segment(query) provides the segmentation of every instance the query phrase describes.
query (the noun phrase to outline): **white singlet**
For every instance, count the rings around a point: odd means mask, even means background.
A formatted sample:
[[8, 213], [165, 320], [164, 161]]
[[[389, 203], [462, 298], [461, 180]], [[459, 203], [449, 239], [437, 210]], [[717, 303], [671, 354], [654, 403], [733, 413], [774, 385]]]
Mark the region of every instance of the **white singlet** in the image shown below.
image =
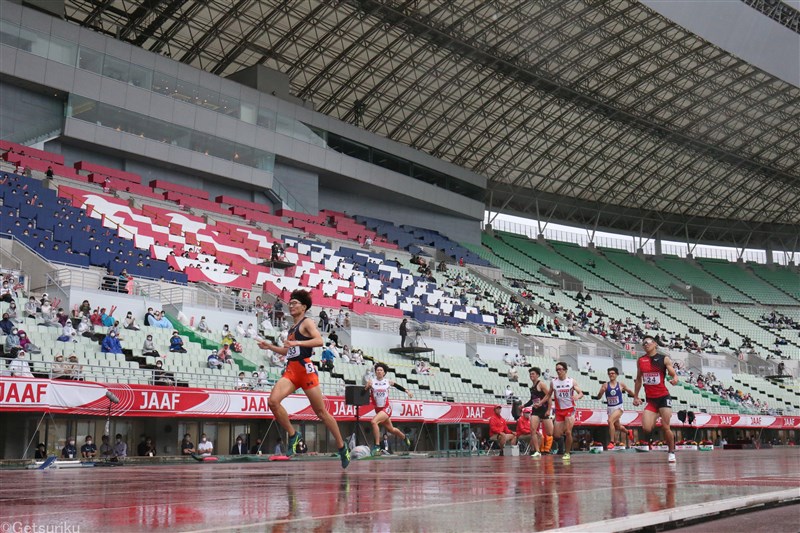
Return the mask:
[[375, 407], [379, 409], [387, 407], [388, 403], [389, 391], [390, 385], [389, 380], [385, 379], [381, 380], [373, 380], [371, 385], [372, 391], [372, 397]]
[[554, 388], [556, 410], [557, 409], [570, 409], [574, 407], [573, 394], [574, 383], [572, 378], [567, 378], [563, 380], [556, 379], [551, 380], [552, 387]]

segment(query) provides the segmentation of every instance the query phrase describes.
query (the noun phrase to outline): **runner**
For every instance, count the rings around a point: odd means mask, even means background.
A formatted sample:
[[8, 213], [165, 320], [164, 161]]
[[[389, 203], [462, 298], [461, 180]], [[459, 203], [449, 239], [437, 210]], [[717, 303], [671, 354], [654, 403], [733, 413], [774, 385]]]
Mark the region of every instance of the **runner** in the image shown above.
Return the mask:
[[[552, 405], [552, 401], [548, 401], [531, 411], [530, 419], [532, 458], [539, 458], [543, 454], [549, 453], [549, 449], [545, 451], [544, 446], [549, 438], [552, 438], [553, 430], [553, 425], [550, 415]], [[547, 395], [548, 389], [547, 384], [542, 380], [540, 380], [541, 370], [539, 367], [532, 367], [529, 371], [529, 375], [532, 383], [530, 388], [531, 397], [529, 401], [523, 405], [523, 409], [532, 406], [538, 401], [540, 401]], [[539, 429], [541, 423], [542, 434], [541, 441], [539, 435]]]
[[390, 419], [392, 412], [391, 406], [389, 402], [389, 389], [393, 387], [407, 394], [409, 398], [413, 397], [413, 393], [391, 380], [386, 379], [386, 375], [389, 369], [384, 363], [377, 363], [374, 368], [375, 372], [375, 378], [369, 380], [365, 387], [366, 389], [371, 390], [371, 397], [376, 415], [371, 420], [375, 443], [371, 451], [372, 455], [378, 455], [380, 451], [380, 426], [382, 426], [390, 433], [402, 438], [409, 450], [411, 450], [412, 442], [400, 429], [394, 427]]
[[299, 289], [292, 292], [289, 303], [289, 311], [295, 323], [289, 330], [287, 340], [282, 348], [267, 341], [258, 341], [259, 348], [270, 350], [286, 357], [287, 362], [282, 376], [272, 389], [268, 403], [270, 409], [278, 423], [289, 435], [287, 455], [292, 456], [296, 451], [296, 447], [301, 435], [294, 428], [285, 409], [280, 402], [299, 388], [303, 389], [314, 411], [334, 437], [343, 469], [348, 467], [350, 460], [350, 454], [343, 440], [338, 426], [332, 415], [327, 411], [319, 384], [317, 371], [311, 360], [313, 349], [323, 345], [323, 339], [313, 320], [307, 319], [306, 314], [312, 304], [311, 296], [307, 291]]
[[617, 382], [619, 372], [617, 367], [612, 367], [607, 370], [609, 381], [603, 384], [594, 399], [599, 400], [604, 394], [606, 397], [608, 420], [609, 442], [607, 447], [608, 451], [614, 449], [617, 432], [620, 431], [625, 432], [628, 446], [633, 442], [633, 431], [626, 428], [620, 423], [620, 419], [623, 413], [623, 402], [622, 393], [625, 392], [631, 397], [635, 397], [633, 393], [625, 384]]
[[677, 375], [670, 357], [658, 352], [658, 345], [653, 336], [645, 336], [642, 341], [646, 354], [637, 360], [637, 366], [638, 370], [635, 385], [633, 402], [635, 406], [641, 405], [639, 393], [643, 384], [645, 389], [646, 406], [642, 415], [642, 429], [646, 435], [653, 431], [658, 417], [661, 417], [662, 430], [664, 438], [668, 446], [668, 462], [676, 463], [674, 437], [670, 427], [672, 412], [671, 397], [665, 383], [665, 377], [669, 373], [671, 385], [677, 385], [678, 381]]
[[544, 398], [534, 403], [534, 408], [538, 408], [553, 398], [555, 402], [556, 409], [554, 433], [554, 438], [558, 439], [565, 434], [565, 449], [562, 458], [565, 462], [569, 460], [572, 447], [572, 431], [574, 424], [575, 402], [583, 397], [583, 393], [573, 379], [567, 377], [568, 364], [560, 361], [556, 366], [557, 378], [553, 379], [549, 390]]

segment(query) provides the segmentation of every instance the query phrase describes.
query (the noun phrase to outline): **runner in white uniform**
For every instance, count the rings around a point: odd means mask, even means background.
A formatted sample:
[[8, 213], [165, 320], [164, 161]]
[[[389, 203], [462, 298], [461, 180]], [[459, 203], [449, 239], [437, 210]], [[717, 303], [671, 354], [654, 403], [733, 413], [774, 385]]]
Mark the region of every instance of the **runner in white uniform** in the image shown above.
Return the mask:
[[550, 389], [544, 398], [534, 404], [535, 408], [545, 404], [550, 398], [554, 398], [556, 410], [554, 434], [555, 440], [565, 434], [565, 450], [562, 459], [566, 461], [570, 460], [570, 453], [572, 446], [572, 431], [574, 423], [575, 402], [583, 397], [583, 393], [577, 384], [571, 379], [567, 377], [567, 363], [559, 362], [556, 366], [557, 379], [552, 379]]
[[410, 399], [413, 395], [411, 391], [407, 390], [402, 386], [386, 378], [386, 374], [388, 371], [388, 366], [382, 363], [375, 364], [375, 379], [372, 379], [367, 382], [366, 388], [371, 391], [371, 397], [375, 412], [375, 415], [371, 421], [375, 443], [372, 449], [372, 454], [377, 455], [380, 451], [380, 426], [383, 426], [388, 432], [404, 439], [406, 446], [410, 449], [412, 444], [409, 438], [399, 429], [393, 426], [390, 419], [392, 410], [389, 401], [389, 389], [393, 387], [406, 393]]

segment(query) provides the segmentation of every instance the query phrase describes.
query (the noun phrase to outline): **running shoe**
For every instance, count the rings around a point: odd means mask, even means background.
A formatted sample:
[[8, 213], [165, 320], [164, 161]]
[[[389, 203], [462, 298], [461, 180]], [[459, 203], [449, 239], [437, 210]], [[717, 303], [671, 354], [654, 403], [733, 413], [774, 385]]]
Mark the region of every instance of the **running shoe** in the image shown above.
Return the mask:
[[532, 454], [532, 458], [539, 458], [543, 455], [538, 451], [536, 451], [536, 452]]
[[607, 447], [607, 450], [613, 450], [615, 447], [614, 443], [612, 442], [610, 442]]
[[668, 463], [676, 463], [676, 457], [674, 453], [669, 453], [668, 456]]
[[374, 456], [380, 455], [380, 451], [381, 451], [380, 445], [373, 445], [371, 451], [371, 455]]
[[632, 430], [630, 428], [627, 432], [628, 438], [630, 443], [633, 443], [634, 441], [634, 435]]
[[293, 456], [296, 452], [297, 445], [301, 438], [300, 432], [295, 432], [294, 436], [289, 437], [287, 449], [287, 456]]
[[346, 469], [350, 463], [350, 452], [346, 445], [338, 450], [338, 454], [340, 458], [343, 469]]
[[565, 453], [564, 455], [563, 453], [562, 460], [565, 461], [569, 461], [570, 459], [570, 455], [569, 453]]
[[412, 446], [412, 442], [408, 435], [405, 435], [404, 438], [404, 442], [408, 449], [411, 450]]

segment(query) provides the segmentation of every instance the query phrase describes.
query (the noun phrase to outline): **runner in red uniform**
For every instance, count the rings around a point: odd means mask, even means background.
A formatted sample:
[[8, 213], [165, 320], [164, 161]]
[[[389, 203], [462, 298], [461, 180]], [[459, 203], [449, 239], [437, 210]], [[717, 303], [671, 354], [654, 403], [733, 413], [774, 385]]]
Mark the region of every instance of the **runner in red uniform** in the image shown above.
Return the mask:
[[384, 427], [388, 433], [391, 433], [398, 437], [402, 438], [410, 452], [412, 444], [410, 439], [402, 430], [394, 427], [390, 419], [392, 412], [391, 404], [389, 402], [389, 389], [393, 387], [407, 394], [409, 398], [413, 397], [413, 393], [402, 386], [391, 380], [385, 379], [389, 368], [385, 363], [377, 363], [374, 368], [375, 372], [375, 379], [370, 379], [365, 388], [371, 391], [371, 397], [375, 412], [375, 414], [371, 421], [375, 443], [372, 449], [372, 455], [378, 455], [380, 452], [380, 426]]
[[668, 446], [668, 462], [672, 463], [676, 462], [674, 436], [670, 426], [672, 411], [671, 397], [665, 383], [665, 379], [668, 373], [671, 385], [677, 385], [678, 381], [676, 372], [670, 357], [658, 352], [658, 344], [653, 336], [645, 336], [642, 341], [646, 354], [638, 359], [637, 364], [638, 371], [635, 383], [633, 404], [637, 406], [642, 404], [639, 394], [643, 384], [645, 389], [646, 405], [642, 415], [642, 428], [646, 435], [652, 432], [659, 416], [661, 417], [662, 430], [664, 438]]
[[556, 366], [557, 378], [552, 380], [549, 391], [541, 400], [534, 402], [533, 407], [538, 408], [553, 398], [556, 406], [555, 427], [553, 436], [557, 439], [565, 434], [565, 451], [562, 457], [563, 461], [569, 461], [573, 440], [572, 434], [575, 418], [575, 402], [583, 398], [584, 394], [580, 388], [571, 378], [567, 377], [568, 364], [560, 361]]
[[273, 388], [268, 401], [269, 407], [279, 425], [289, 434], [287, 455], [292, 455], [301, 436], [294, 428], [285, 409], [280, 403], [299, 388], [303, 389], [314, 411], [334, 437], [343, 468], [347, 467], [350, 461], [350, 454], [342, 438], [338, 425], [333, 417], [326, 409], [324, 397], [320, 388], [318, 374], [311, 360], [313, 348], [323, 346], [323, 340], [315, 322], [305, 316], [312, 303], [311, 296], [307, 291], [298, 289], [292, 292], [289, 304], [289, 311], [294, 321], [284, 346], [280, 347], [266, 341], [258, 341], [259, 348], [270, 350], [286, 357], [287, 361], [283, 375]]

